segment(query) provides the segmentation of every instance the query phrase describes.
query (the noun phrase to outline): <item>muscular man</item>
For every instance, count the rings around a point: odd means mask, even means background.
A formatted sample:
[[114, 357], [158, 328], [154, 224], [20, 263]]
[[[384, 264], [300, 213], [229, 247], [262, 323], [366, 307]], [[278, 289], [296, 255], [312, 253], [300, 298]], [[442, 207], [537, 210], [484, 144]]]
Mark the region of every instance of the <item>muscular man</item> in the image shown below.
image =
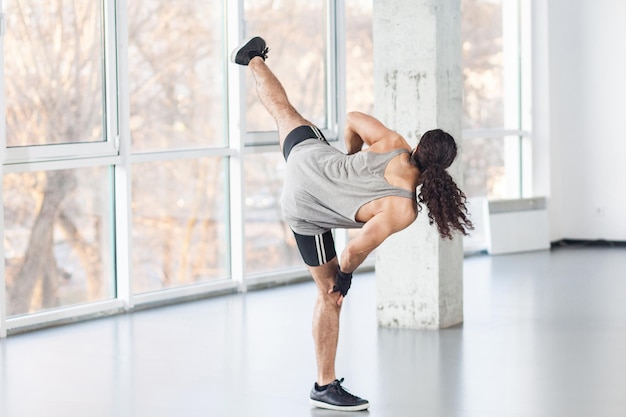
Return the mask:
[[[413, 150], [401, 135], [389, 129], [376, 119], [363, 113], [353, 112], [348, 114], [345, 131], [346, 154], [329, 145], [319, 129], [299, 114], [290, 103], [281, 84], [266, 64], [268, 49], [263, 38], [253, 37], [232, 52], [231, 59], [236, 64], [248, 66], [255, 78], [258, 97], [277, 124], [281, 149], [287, 163], [282, 199], [283, 216], [292, 229], [301, 254], [318, 288], [318, 295], [313, 318], [313, 333], [317, 363], [317, 379], [310, 393], [311, 404], [317, 407], [337, 410], [354, 411], [368, 409], [369, 401], [350, 394], [342, 386], [343, 379], [337, 379], [335, 372], [335, 359], [337, 348], [341, 305], [351, 285], [352, 273], [388, 236], [405, 228], [415, 221], [423, 203], [428, 207], [430, 223], [435, 223], [442, 237], [451, 238], [454, 230], [464, 234], [473, 226], [466, 215], [465, 196], [445, 170], [455, 160], [457, 148], [454, 139], [448, 134], [438, 129], [427, 132], [422, 136], [418, 147]], [[332, 228], [361, 228], [360, 234], [350, 241], [338, 259], [331, 232]], [[420, 194], [416, 197], [416, 188], [421, 185]]]

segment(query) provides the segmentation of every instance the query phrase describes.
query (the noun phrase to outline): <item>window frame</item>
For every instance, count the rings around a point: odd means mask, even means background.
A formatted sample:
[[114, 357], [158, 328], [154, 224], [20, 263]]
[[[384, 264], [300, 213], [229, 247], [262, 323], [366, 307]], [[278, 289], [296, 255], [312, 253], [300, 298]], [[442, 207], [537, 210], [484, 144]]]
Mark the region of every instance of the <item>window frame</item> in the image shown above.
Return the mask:
[[[505, 103], [504, 126], [473, 129], [463, 129], [462, 134], [463, 140], [467, 140], [487, 138], [504, 138], [504, 164], [506, 172], [514, 174], [506, 179], [507, 186], [515, 189], [517, 198], [524, 198], [532, 195], [532, 158], [531, 148], [532, 144], [531, 99], [532, 83], [531, 74], [531, 26], [530, 15], [531, 7], [530, 3], [519, 0], [512, 1], [502, 0], [503, 40], [504, 65], [507, 69], [505, 79], [504, 91]], [[472, 198], [485, 198], [488, 196], [475, 196]], [[514, 136], [517, 140], [509, 140]]]
[[[533, 142], [532, 123], [532, 43], [531, 2], [519, 0], [512, 1], [502, 0], [503, 42], [504, 64], [508, 70], [513, 69], [513, 75], [507, 75], [505, 79], [505, 99], [510, 101], [505, 103], [504, 126], [475, 129], [463, 129], [462, 134], [463, 141], [476, 139], [501, 138], [504, 142], [504, 169], [508, 174], [505, 180], [507, 190], [514, 190], [516, 196], [509, 199], [529, 198], [533, 196], [533, 172], [532, 149]], [[494, 199], [487, 196], [469, 196], [468, 200], [475, 219], [476, 230], [472, 234], [463, 238], [465, 253], [484, 252], [488, 248], [484, 227], [489, 221], [488, 217], [487, 202]]]
[[[27, 164], [50, 161], [88, 158], [109, 157], [119, 154], [119, 118], [117, 68], [117, 57], [118, 53], [117, 36], [116, 7], [119, 0], [99, 0], [102, 12], [100, 31], [102, 35], [101, 44], [101, 49], [104, 62], [102, 67], [103, 107], [103, 137], [101, 141], [36, 145], [30, 145], [11, 147], [6, 147], [6, 129], [2, 133], [2, 146], [5, 156], [3, 162], [6, 165]], [[3, 103], [2, 114], [3, 123], [6, 123], [5, 93], [4, 88], [4, 62], [2, 72], [2, 80], [3, 88], [1, 98]]]
[[[343, 4], [332, 0], [324, 0], [324, 6], [325, 14], [324, 19], [326, 35], [326, 44], [324, 60], [326, 69], [324, 91], [325, 115], [328, 125], [320, 129], [329, 142], [338, 141], [340, 121], [339, 110], [341, 102], [338, 97], [339, 86], [339, 80], [343, 79], [340, 69], [341, 63], [341, 58], [338, 53], [340, 45], [344, 37], [343, 32], [345, 25], [343, 21], [344, 17]], [[278, 134], [277, 130], [267, 131], [248, 131], [245, 127], [246, 119], [242, 117], [241, 124], [245, 137], [243, 143], [245, 148], [260, 148], [266, 151], [278, 150]], [[240, 101], [245, 104], [245, 84], [240, 87]], [[243, 16], [243, 4], [240, 11], [240, 16]]]
[[[0, 150], [6, 150], [6, 117], [4, 77], [4, 42], [0, 42], [0, 114], [3, 115], [0, 119]], [[3, 260], [0, 264], [0, 339], [7, 337], [6, 319], [7, 321], [6, 298], [7, 300], [4, 254], [4, 244], [0, 248]], [[4, 37], [5, 29], [5, 17], [3, 12], [3, 2], [0, 0], [0, 41]], [[0, 231], [4, 237], [4, 203], [0, 207]], [[4, 177], [4, 158], [5, 152], [0, 152], [3, 156], [0, 161], [0, 178]], [[0, 202], [4, 201], [3, 198], [3, 182], [0, 180]]]
[[[277, 132], [247, 132], [239, 117], [245, 110], [245, 88], [241, 68], [228, 63], [228, 53], [244, 38], [243, 1], [233, 2], [222, 0], [225, 16], [223, 66], [226, 94], [225, 131], [228, 141], [224, 147], [169, 150], [132, 153], [130, 145], [128, 78], [128, 62], [122, 53], [128, 49], [128, 29], [127, 0], [101, 0], [103, 5], [104, 88], [103, 95], [105, 119], [103, 134], [106, 140], [101, 142], [42, 145], [6, 148], [6, 117], [0, 119], [0, 147], [4, 150], [0, 173], [18, 172], [90, 166], [112, 165], [114, 169], [115, 229], [116, 299], [58, 308], [10, 318], [6, 316], [6, 282], [4, 262], [0, 266], [0, 336], [59, 323], [72, 322], [79, 318], [90, 318], [220, 293], [242, 291], [271, 284], [291, 282], [305, 278], [305, 267], [253, 275], [246, 275], [244, 246], [243, 155], [260, 152], [279, 152]], [[226, 180], [227, 202], [230, 206], [227, 228], [230, 232], [230, 279], [167, 289], [141, 294], [133, 294], [131, 250], [132, 217], [131, 206], [131, 176], [133, 163], [170, 159], [186, 159], [205, 156], [220, 156], [227, 159], [228, 173]], [[463, 139], [491, 136], [515, 136], [520, 139], [513, 146], [518, 150], [522, 195], [530, 195], [532, 161], [527, 158], [532, 140], [530, 113], [530, 4], [518, 0], [509, 6], [518, 31], [517, 86], [520, 90], [519, 121], [517, 125], [485, 129], [463, 130]], [[325, 100], [328, 125], [323, 131], [329, 141], [338, 141], [345, 117], [345, 85], [342, 81], [345, 77], [345, 12], [342, 1], [325, 0], [327, 39], [326, 57]], [[6, 115], [4, 68], [4, 47], [0, 42], [0, 112]], [[336, 241], [338, 252], [347, 240], [345, 231], [337, 231]], [[4, 230], [4, 208], [0, 206], [0, 230]], [[0, 186], [0, 201], [3, 190]]]
[[[113, 167], [114, 231], [113, 246], [115, 262], [115, 299], [59, 307], [19, 316], [6, 317], [6, 282], [4, 262], [0, 266], [0, 337], [53, 325], [126, 312], [158, 305], [224, 293], [241, 292], [254, 288], [306, 279], [306, 267], [249, 275], [245, 272], [243, 181], [243, 156], [250, 153], [263, 152], [279, 152], [277, 132], [247, 132], [238, 117], [245, 112], [243, 73], [240, 68], [228, 61], [229, 52], [238, 45], [243, 37], [243, 0], [235, 2], [223, 0], [224, 21], [223, 66], [225, 85], [225, 120], [227, 141], [223, 147], [145, 151], [132, 152], [130, 141], [130, 111], [128, 58], [123, 55], [129, 46], [127, 0], [101, 0], [103, 11], [102, 22], [104, 67], [103, 72], [103, 141], [6, 147], [6, 105], [4, 85], [4, 47], [0, 42], [0, 110], [3, 115], [0, 121], [0, 145], [3, 154], [0, 175], [8, 173], [109, 165]], [[215, 155], [225, 158], [227, 166], [226, 186], [228, 211], [227, 226], [229, 233], [229, 276], [225, 279], [137, 294], [133, 293], [131, 184], [132, 168], [135, 163], [163, 160], [196, 158]], [[325, 0], [326, 19], [325, 80], [325, 109], [328, 126], [322, 130], [329, 141], [337, 141], [343, 120], [341, 114], [346, 101], [338, 93], [344, 87], [341, 81], [346, 73], [340, 46], [344, 42], [343, 3], [330, 0]], [[4, 230], [4, 205], [0, 209], [0, 230]], [[3, 192], [0, 185], [0, 201]]]

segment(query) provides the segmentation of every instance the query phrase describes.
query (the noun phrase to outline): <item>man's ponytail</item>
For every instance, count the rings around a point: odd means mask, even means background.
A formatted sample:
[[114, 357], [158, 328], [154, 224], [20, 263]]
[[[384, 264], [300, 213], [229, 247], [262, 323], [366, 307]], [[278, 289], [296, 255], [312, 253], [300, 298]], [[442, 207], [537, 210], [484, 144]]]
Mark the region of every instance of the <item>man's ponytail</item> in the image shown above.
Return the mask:
[[418, 202], [425, 205], [428, 209], [429, 224], [435, 223], [441, 237], [451, 239], [454, 231], [467, 235], [469, 230], [473, 229], [473, 225], [469, 218], [469, 214], [466, 206], [467, 200], [466, 196], [446, 170], [452, 163], [457, 153], [456, 144], [452, 136], [439, 129], [426, 132], [422, 137], [417, 149], [412, 158], [413, 162], [420, 171], [421, 187], [418, 196]]

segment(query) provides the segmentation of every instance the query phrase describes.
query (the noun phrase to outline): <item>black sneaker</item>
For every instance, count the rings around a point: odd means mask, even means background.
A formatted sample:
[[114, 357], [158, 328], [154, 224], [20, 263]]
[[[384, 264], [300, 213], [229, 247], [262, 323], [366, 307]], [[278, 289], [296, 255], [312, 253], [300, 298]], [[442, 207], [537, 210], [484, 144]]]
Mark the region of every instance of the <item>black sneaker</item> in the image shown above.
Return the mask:
[[269, 50], [266, 46], [265, 40], [260, 37], [252, 37], [244, 42], [242, 45], [234, 50], [231, 55], [231, 61], [237, 64], [247, 66], [252, 58], [259, 56], [264, 60], [267, 58], [267, 54]]
[[316, 382], [310, 394], [310, 404], [316, 407], [333, 410], [348, 411], [355, 411], [366, 410], [369, 406], [369, 402], [366, 400], [353, 395], [344, 389], [341, 385], [344, 379], [343, 378], [339, 380], [336, 380], [322, 389]]

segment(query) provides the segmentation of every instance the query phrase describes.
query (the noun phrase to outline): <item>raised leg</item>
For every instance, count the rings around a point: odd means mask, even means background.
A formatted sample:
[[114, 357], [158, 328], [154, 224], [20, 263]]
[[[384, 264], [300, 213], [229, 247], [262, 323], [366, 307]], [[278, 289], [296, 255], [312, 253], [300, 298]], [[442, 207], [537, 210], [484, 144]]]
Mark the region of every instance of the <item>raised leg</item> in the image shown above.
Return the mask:
[[281, 150], [283, 145], [284, 140], [288, 133], [297, 127], [304, 125], [314, 125], [301, 116], [290, 103], [286, 93], [282, 85], [261, 57], [255, 57], [250, 60], [248, 66], [251, 70], [256, 82], [257, 95], [264, 106], [270, 114], [275, 120], [278, 128]]

